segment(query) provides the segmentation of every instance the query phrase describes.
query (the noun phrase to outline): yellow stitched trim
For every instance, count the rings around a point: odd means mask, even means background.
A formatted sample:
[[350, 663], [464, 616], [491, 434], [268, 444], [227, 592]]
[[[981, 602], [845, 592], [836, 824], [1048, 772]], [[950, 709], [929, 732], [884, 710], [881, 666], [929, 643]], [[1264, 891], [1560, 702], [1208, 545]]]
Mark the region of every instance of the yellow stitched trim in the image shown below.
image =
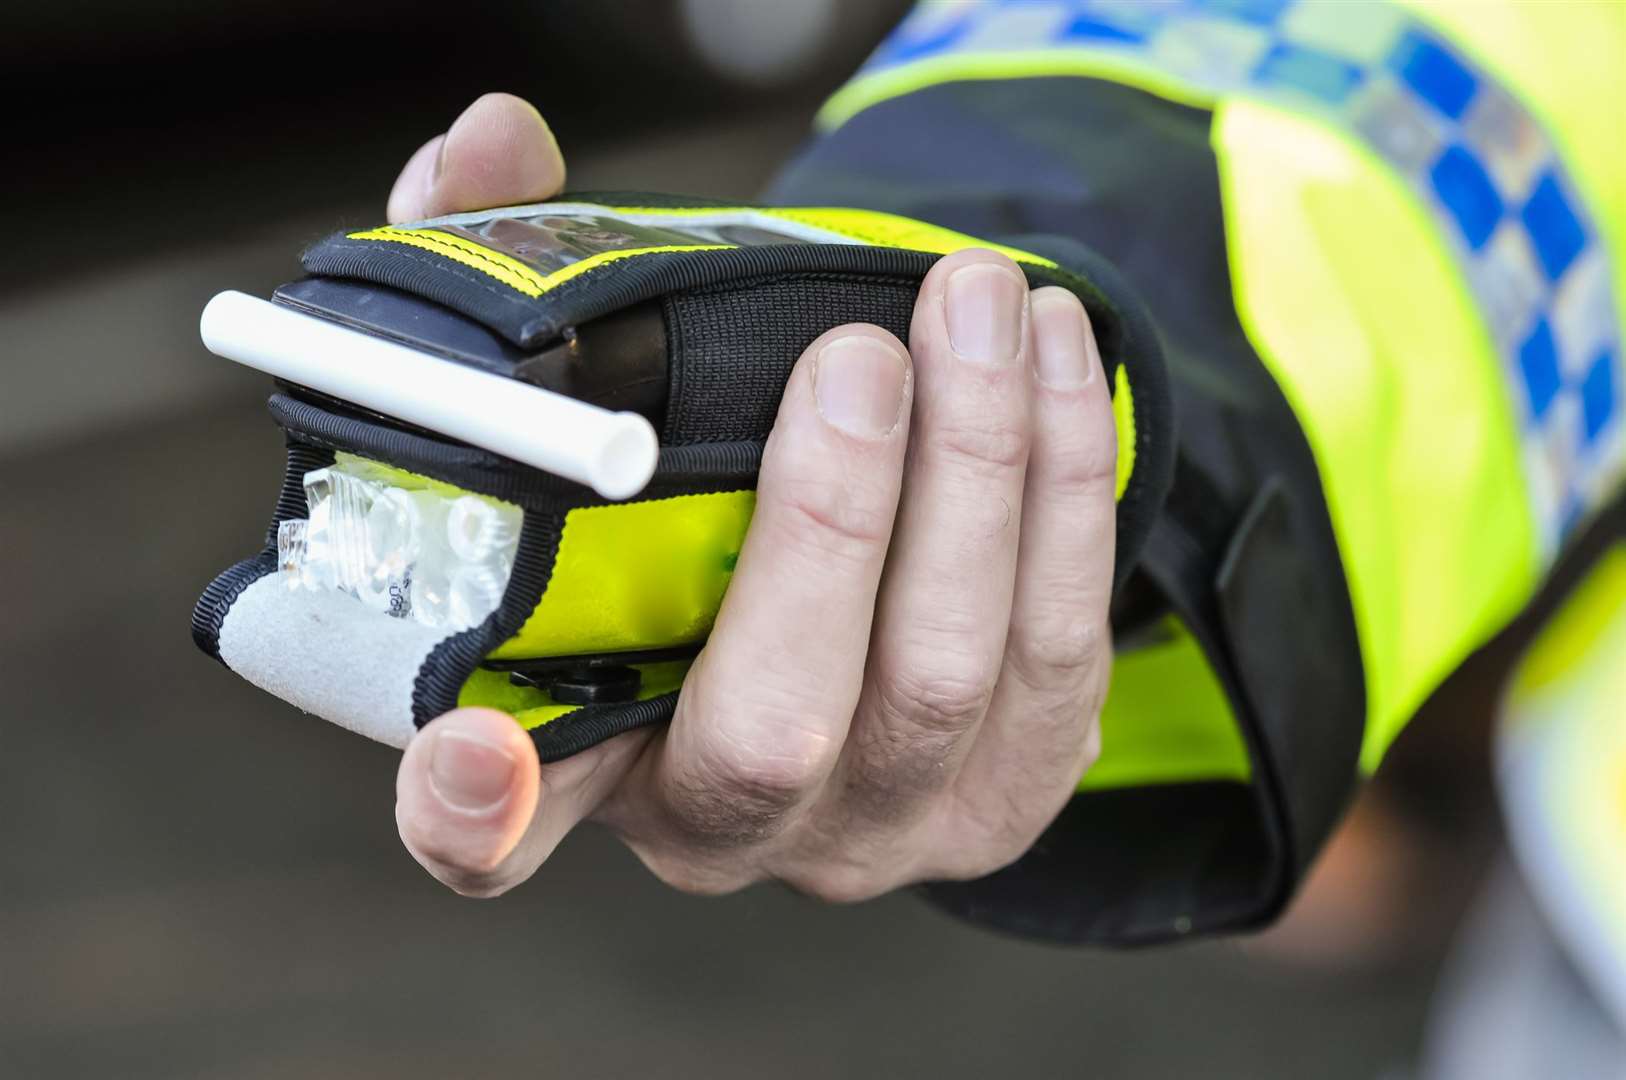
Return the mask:
[[601, 252], [547, 274], [541, 274], [523, 263], [479, 244], [436, 229], [411, 229], [384, 227], [348, 234], [346, 239], [400, 243], [437, 253], [485, 274], [523, 294], [534, 298], [588, 271], [611, 262], [643, 255], [673, 252], [731, 249], [738, 245], [722, 244], [666, 245]]
[[549, 274], [543, 279], [542, 291], [547, 291], [601, 265], [633, 257], [662, 253], [733, 249], [739, 246], [732, 244], [695, 244], [691, 245], [662, 245], [643, 248], [601, 252]]
[[382, 227], [348, 234], [347, 239], [365, 241], [394, 242], [433, 252], [479, 271], [520, 292], [533, 297], [540, 295], [546, 288], [544, 277], [517, 260], [443, 232], [427, 229], [407, 229], [391, 227]]

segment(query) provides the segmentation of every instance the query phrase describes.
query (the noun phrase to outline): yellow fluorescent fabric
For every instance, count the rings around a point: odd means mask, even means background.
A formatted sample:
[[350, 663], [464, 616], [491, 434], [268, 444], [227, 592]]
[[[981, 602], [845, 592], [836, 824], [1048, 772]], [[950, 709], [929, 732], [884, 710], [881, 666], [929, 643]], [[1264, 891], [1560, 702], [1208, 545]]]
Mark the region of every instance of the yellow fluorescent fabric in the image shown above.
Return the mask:
[[1212, 138], [1219, 159], [1234, 291], [1242, 324], [1301, 419], [1316, 456], [1351, 591], [1367, 680], [1368, 716], [1361, 763], [1369, 770], [1435, 685], [1527, 602], [1540, 578], [1539, 556], [1519, 458], [1518, 428], [1484, 323], [1432, 221], [1386, 165], [1352, 140], [1320, 124], [1265, 104], [1231, 100], [1217, 109]]
[[[472, 674], [460, 690], [459, 706], [481, 706], [499, 709], [511, 714], [527, 729], [534, 729], [575, 711], [581, 706], [555, 703], [546, 692], [530, 687], [513, 686], [506, 673], [480, 668]], [[690, 662], [686, 660], [636, 666], [643, 676], [638, 699], [645, 700], [679, 689]]]
[[1230, 707], [1198, 644], [1173, 620], [1166, 622], [1167, 640], [1116, 656], [1109, 693], [1101, 714], [1102, 755], [1078, 786], [1081, 792], [1150, 784], [1216, 780], [1247, 781], [1252, 773], [1246, 747], [1237, 726], [1225, 720]]
[[505, 659], [664, 647], [700, 641], [708, 633], [732, 573], [755, 503], [755, 491], [737, 491], [574, 509], [566, 517], [553, 570], [543, 598], [519, 632], [492, 653], [492, 658]]

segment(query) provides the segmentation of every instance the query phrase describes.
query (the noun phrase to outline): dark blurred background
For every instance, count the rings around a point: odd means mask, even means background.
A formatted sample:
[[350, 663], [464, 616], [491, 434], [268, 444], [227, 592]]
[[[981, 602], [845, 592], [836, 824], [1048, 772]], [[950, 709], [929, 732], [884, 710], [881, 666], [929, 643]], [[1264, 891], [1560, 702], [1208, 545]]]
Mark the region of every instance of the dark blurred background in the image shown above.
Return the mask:
[[295, 0], [157, 5], [16, 0], [0, 13], [0, 85], [5, 90], [4, 259], [0, 259], [0, 565], [10, 614], [0, 632], [0, 1077], [828, 1076], [1370, 1077], [1402, 1075], [1421, 1038], [1430, 987], [1493, 830], [1477, 770], [1450, 765], [1483, 728], [1483, 694], [1401, 745], [1285, 928], [1263, 939], [1123, 954], [1059, 950], [1001, 938], [951, 922], [907, 894], [852, 908], [824, 908], [772, 887], [705, 902], [664, 890], [601, 832], [573, 836], [532, 884], [497, 902], [462, 901], [429, 880], [398, 845], [392, 818], [395, 753], [295, 712], [198, 654], [188, 636], [189, 607], [211, 575], [258, 545], [281, 471], [280, 440], [263, 412], [266, 381], [207, 355], [197, 343], [196, 315], [217, 289], [262, 292], [298, 274], [297, 251], [330, 229], [377, 222], [397, 168], [481, 91], [501, 88], [533, 99], [556, 129], [576, 185], [750, 198], [806, 134], [812, 112], [902, 12], [902, 0], [714, 0], [340, 4]]

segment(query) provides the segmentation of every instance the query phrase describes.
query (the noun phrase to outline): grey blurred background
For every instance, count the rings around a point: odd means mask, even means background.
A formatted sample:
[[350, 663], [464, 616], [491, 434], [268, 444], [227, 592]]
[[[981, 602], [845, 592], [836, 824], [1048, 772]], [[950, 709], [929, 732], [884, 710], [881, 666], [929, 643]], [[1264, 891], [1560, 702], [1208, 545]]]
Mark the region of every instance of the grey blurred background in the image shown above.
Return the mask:
[[[1371, 839], [1404, 833], [1392, 809], [1370, 809], [1318, 886], [1316, 907], [1271, 938], [1129, 954], [1069, 951], [1004, 939], [948, 921], [908, 894], [849, 909], [824, 908], [772, 887], [707, 902], [665, 891], [602, 833], [573, 836], [532, 884], [496, 902], [460, 901], [422, 874], [397, 843], [392, 817], [395, 755], [260, 694], [196, 652], [187, 634], [190, 604], [213, 573], [258, 546], [281, 471], [280, 440], [263, 412], [264, 380], [208, 356], [196, 342], [196, 317], [209, 295], [227, 286], [262, 293], [296, 275], [300, 247], [330, 229], [377, 221], [397, 167], [483, 90], [527, 95], [555, 125], [576, 185], [750, 197], [806, 135], [811, 113], [899, 15], [902, 0], [628, 2], [331, 4], [308, 0], [132, 5], [29, 0], [0, 13], [0, 84], [7, 93], [0, 318], [0, 564], [9, 615], [0, 630], [0, 1077], [900, 1076], [1399, 1077], [1421, 1038], [1429, 989], [1487, 842], [1482, 799], [1439, 800], [1429, 749], [1409, 792], [1447, 826], [1393, 857]], [[1435, 881], [1377, 916], [1344, 897], [1389, 874]], [[1375, 949], [1362, 919], [1405, 928]]]

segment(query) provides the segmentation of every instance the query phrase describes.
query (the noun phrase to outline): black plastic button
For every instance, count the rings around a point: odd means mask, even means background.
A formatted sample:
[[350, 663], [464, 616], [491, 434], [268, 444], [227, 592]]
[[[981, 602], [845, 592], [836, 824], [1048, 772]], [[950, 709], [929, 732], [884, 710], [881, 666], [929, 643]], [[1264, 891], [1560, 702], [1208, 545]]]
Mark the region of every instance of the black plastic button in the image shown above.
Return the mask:
[[558, 704], [583, 705], [629, 702], [637, 699], [641, 687], [642, 675], [638, 669], [622, 665], [583, 665], [578, 667], [552, 672], [540, 678], [534, 675], [511, 672], [510, 679], [517, 684], [534, 686], [547, 692]]

